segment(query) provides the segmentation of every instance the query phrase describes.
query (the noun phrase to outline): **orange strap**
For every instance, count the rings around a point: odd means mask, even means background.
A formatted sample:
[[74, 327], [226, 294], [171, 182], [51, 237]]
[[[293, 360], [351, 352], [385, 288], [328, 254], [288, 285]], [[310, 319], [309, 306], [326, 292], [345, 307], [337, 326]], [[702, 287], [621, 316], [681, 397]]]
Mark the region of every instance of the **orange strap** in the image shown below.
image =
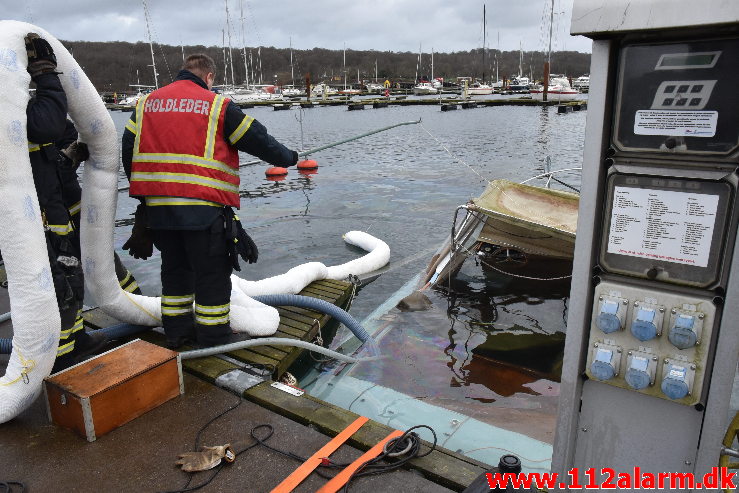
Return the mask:
[[323, 458], [327, 457], [337, 449], [365, 423], [369, 420], [367, 417], [360, 416], [301, 465], [289, 476], [271, 491], [271, 493], [287, 493], [293, 491], [304, 479], [310, 475], [321, 462]]
[[377, 457], [383, 450], [384, 445], [390, 440], [396, 437], [403, 435], [404, 431], [395, 430], [348, 466], [335, 476], [316, 493], [334, 493], [344, 486], [352, 475], [357, 470], [366, 462]]

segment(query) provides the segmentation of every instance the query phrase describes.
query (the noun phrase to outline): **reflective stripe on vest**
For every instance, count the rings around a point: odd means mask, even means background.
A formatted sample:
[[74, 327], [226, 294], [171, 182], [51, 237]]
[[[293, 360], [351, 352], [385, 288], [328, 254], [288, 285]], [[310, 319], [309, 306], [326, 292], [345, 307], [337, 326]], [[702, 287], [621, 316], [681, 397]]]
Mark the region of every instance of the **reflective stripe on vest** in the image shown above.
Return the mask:
[[[127, 127], [135, 136], [132, 163], [130, 195], [155, 198], [150, 205], [207, 205], [211, 203], [240, 207], [239, 194], [238, 151], [230, 146], [224, 135], [224, 121], [228, 100], [189, 81], [177, 81], [141, 98], [137, 104], [135, 122], [129, 121]], [[205, 203], [190, 202], [190, 198]], [[168, 202], [164, 198], [178, 198]]]
[[166, 197], [150, 196], [145, 198], [146, 206], [178, 206], [182, 205], [191, 206], [201, 206], [199, 205], [218, 207], [222, 207], [222, 205], [217, 203], [202, 200], [183, 197]]
[[31, 152], [35, 152], [40, 151], [41, 148], [44, 147], [52, 145], [52, 143], [48, 143], [42, 144], [41, 145], [33, 143], [29, 141], [28, 144], [28, 151]]

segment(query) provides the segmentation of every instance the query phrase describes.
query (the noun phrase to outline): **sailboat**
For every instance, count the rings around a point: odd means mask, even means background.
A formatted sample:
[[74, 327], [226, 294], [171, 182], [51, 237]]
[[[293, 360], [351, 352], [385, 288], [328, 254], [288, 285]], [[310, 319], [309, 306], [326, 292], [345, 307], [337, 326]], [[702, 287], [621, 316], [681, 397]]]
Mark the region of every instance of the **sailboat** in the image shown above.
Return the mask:
[[295, 87], [294, 69], [293, 60], [293, 53], [292, 49], [291, 38], [289, 38], [290, 61], [291, 73], [291, 84], [286, 86], [282, 86], [281, 92], [284, 97], [298, 97], [305, 96], [306, 94], [305, 90], [301, 88]]
[[569, 80], [563, 75], [551, 75], [550, 70], [553, 20], [554, 10], [554, 0], [552, 0], [551, 7], [549, 33], [549, 43], [548, 58], [544, 68], [544, 77], [546, 79], [547, 88], [542, 85], [535, 88], [530, 91], [533, 99], [548, 100], [567, 101], [576, 99], [579, 94], [579, 90], [571, 88]]
[[486, 40], [486, 6], [483, 4], [483, 37], [482, 60], [482, 81], [475, 81], [467, 87], [467, 94], [471, 96], [474, 95], [489, 95], [493, 93], [493, 88], [485, 83], [485, 62]]
[[140, 98], [158, 88], [158, 74], [156, 69], [150, 25], [150, 16], [146, 2], [146, 0], [142, 0], [147, 28], [147, 32], [149, 40], [152, 63], [151, 66], [153, 70], [154, 84], [153, 86], [147, 85], [142, 85], [138, 79], [138, 69], [137, 72], [137, 84], [132, 84], [129, 86], [137, 89], [137, 94], [125, 98], [120, 101], [119, 104], [125, 107], [134, 107]]
[[[439, 93], [437, 89], [431, 82], [426, 81], [423, 81], [416, 84], [413, 89], [413, 95], [431, 95]], [[419, 52], [416, 73], [416, 81], [420, 80], [418, 74], [421, 69], [422, 55], [422, 49], [419, 43]], [[432, 62], [433, 64], [433, 57]], [[433, 67], [432, 72], [433, 74]]]
[[344, 83], [344, 88], [338, 91], [338, 94], [348, 96], [353, 95], [357, 95], [361, 94], [361, 90], [347, 86], [347, 82], [346, 59], [346, 49], [344, 44], [343, 57], [343, 61]]
[[517, 76], [513, 77], [509, 83], [508, 88], [509, 92], [520, 93], [529, 93], [530, 79], [524, 76], [522, 68], [523, 62], [523, 56], [522, 45], [520, 42], [519, 51], [519, 72]]

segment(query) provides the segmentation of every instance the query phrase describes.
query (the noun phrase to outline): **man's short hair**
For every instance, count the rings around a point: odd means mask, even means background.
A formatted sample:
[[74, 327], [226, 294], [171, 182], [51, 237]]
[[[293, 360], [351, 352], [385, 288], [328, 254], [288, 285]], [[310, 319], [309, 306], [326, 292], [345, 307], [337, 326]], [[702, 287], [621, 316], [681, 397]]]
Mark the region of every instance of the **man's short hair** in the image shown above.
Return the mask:
[[216, 65], [212, 58], [205, 54], [195, 54], [187, 57], [182, 67], [182, 69], [190, 71], [204, 78], [209, 73], [213, 73], [215, 76], [216, 70]]

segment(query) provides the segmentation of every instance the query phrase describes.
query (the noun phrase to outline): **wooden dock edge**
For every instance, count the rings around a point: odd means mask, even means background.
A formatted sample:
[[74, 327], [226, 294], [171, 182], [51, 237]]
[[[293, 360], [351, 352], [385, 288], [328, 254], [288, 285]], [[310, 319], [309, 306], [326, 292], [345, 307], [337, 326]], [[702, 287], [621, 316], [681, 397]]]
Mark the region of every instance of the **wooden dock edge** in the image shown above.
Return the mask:
[[[243, 392], [244, 398], [276, 413], [289, 418], [302, 424], [312, 426], [328, 436], [335, 436], [356, 419], [359, 415], [306, 394], [300, 397], [296, 397], [271, 387], [269, 383], [265, 382]], [[491, 468], [487, 465], [438, 446], [429, 456], [411, 460], [408, 464], [409, 468], [421, 472], [425, 478], [455, 491], [462, 491], [480, 475]], [[388, 435], [394, 429], [386, 425], [370, 420], [351, 437], [347, 443], [363, 451], [367, 450]], [[425, 451], [432, 445], [424, 440], [421, 451]]]
[[[271, 382], [267, 381], [244, 391], [242, 397], [271, 411], [305, 425], [312, 426], [328, 436], [335, 436], [359, 416], [355, 413], [344, 409], [307, 394], [297, 397], [286, 393], [270, 386]], [[408, 467], [422, 473], [427, 479], [455, 491], [462, 491], [481, 474], [491, 469], [491, 466], [438, 446], [433, 452], [425, 457], [410, 461]], [[229, 362], [215, 358], [183, 361], [183, 368], [190, 373], [206, 381], [214, 383], [217, 377], [239, 367]], [[348, 440], [349, 444], [361, 450], [367, 450], [391, 432], [393, 428], [371, 420]], [[431, 443], [424, 441], [422, 450], [427, 450]]]

